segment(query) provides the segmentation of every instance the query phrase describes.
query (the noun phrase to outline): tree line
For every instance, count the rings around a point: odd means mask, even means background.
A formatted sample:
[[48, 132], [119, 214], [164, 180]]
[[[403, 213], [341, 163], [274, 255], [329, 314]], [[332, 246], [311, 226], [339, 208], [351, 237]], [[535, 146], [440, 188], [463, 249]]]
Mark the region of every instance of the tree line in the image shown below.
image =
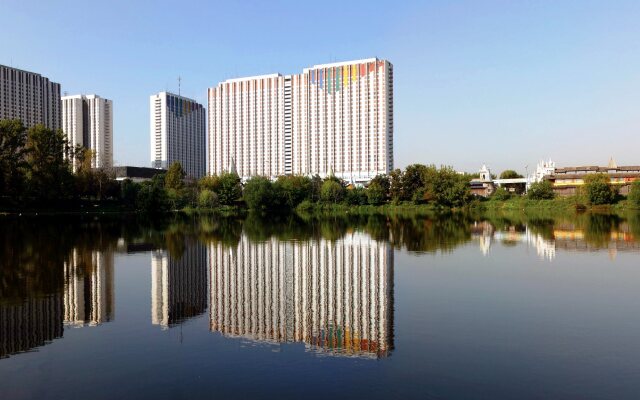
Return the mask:
[[[387, 174], [375, 176], [365, 187], [354, 186], [334, 176], [323, 178], [317, 175], [311, 177], [295, 175], [281, 176], [274, 181], [264, 177], [253, 177], [243, 184], [236, 173], [224, 173], [218, 176], [209, 176], [196, 180], [187, 177], [179, 163], [172, 164], [165, 173], [157, 175], [149, 181], [138, 183], [129, 180], [117, 181], [109, 169], [91, 169], [94, 154], [85, 148], [69, 145], [62, 130], [52, 130], [40, 125], [28, 129], [18, 120], [1, 120], [0, 125], [0, 206], [17, 208], [32, 207], [54, 207], [58, 204], [82, 200], [109, 202], [120, 209], [159, 212], [189, 208], [212, 209], [228, 207], [267, 211], [288, 210], [297, 208], [306, 209], [328, 205], [344, 205], [351, 206], [397, 204], [403, 203], [426, 204], [444, 208], [460, 208], [469, 205], [475, 198], [470, 192], [469, 181], [475, 176], [456, 172], [452, 167], [416, 164], [409, 165], [404, 170], [396, 169]], [[608, 204], [616, 199], [617, 194], [605, 174], [595, 174], [585, 178], [584, 192], [591, 204]], [[527, 195], [531, 199], [552, 199], [554, 195], [551, 183], [545, 181], [531, 185]], [[629, 196], [630, 202], [640, 208], [640, 182], [635, 183]], [[498, 187], [492, 198], [504, 201], [513, 195]], [[521, 177], [514, 171], [509, 170], [501, 173], [501, 178]]]

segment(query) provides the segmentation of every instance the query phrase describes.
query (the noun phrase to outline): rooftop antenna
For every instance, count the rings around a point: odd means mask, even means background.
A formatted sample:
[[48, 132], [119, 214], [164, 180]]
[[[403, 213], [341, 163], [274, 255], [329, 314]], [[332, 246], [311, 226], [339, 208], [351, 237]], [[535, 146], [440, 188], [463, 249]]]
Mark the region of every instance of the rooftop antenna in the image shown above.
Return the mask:
[[182, 77], [178, 76], [178, 80], [179, 96], [181, 96], [181, 78]]

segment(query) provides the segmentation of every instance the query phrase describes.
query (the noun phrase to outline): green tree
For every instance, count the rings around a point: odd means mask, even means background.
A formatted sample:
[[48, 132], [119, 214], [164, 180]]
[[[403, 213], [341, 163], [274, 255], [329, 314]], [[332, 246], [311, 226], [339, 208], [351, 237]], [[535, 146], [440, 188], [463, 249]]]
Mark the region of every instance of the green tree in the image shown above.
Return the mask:
[[308, 177], [296, 175], [290, 175], [286, 176], [279, 176], [274, 185], [274, 194], [282, 198], [282, 203], [292, 209], [294, 208], [304, 200], [312, 198], [312, 181]]
[[203, 189], [199, 194], [198, 199], [198, 203], [199, 207], [207, 209], [215, 208], [218, 204], [218, 198], [216, 194], [212, 191], [207, 189]]
[[584, 176], [584, 189], [589, 202], [594, 205], [612, 204], [616, 196], [616, 192], [610, 184], [610, 179], [608, 175], [603, 173], [597, 173]]
[[142, 182], [136, 198], [136, 208], [142, 212], [151, 213], [160, 213], [170, 211], [171, 206], [165, 186], [165, 174], [156, 174], [150, 181]]
[[628, 197], [628, 201], [632, 207], [640, 208], [640, 180], [637, 180], [632, 183]]
[[184, 179], [186, 175], [181, 165], [181, 163], [176, 161], [171, 164], [168, 169], [166, 173], [165, 182], [165, 189], [172, 189], [176, 191], [181, 191], [184, 187]]
[[321, 199], [326, 202], [335, 204], [340, 202], [344, 199], [345, 193], [345, 188], [339, 183], [333, 179], [328, 179], [323, 182], [321, 189]]
[[273, 185], [269, 179], [264, 177], [253, 177], [247, 181], [244, 187], [243, 193], [243, 197], [248, 207], [253, 210], [267, 210], [272, 208], [275, 204], [274, 190]]
[[131, 179], [126, 179], [121, 182], [120, 195], [121, 200], [124, 205], [131, 208], [135, 208], [136, 199], [141, 188], [141, 185], [132, 181]]
[[234, 173], [224, 173], [219, 176], [219, 181], [218, 186], [215, 192], [218, 196], [219, 203], [222, 205], [233, 205], [241, 197], [242, 193], [242, 187], [240, 179], [238, 175]]
[[369, 182], [369, 186], [374, 185], [374, 184], [382, 190], [384, 195], [382, 202], [386, 201], [389, 195], [390, 190], [391, 186], [391, 180], [389, 176], [384, 174], [381, 174], [376, 176]]
[[219, 187], [220, 183], [220, 178], [217, 176], [203, 176], [198, 182], [198, 186], [199, 190], [202, 190], [207, 189], [211, 191], [216, 192]]
[[366, 192], [368, 203], [374, 205], [378, 205], [383, 204], [386, 200], [386, 194], [387, 192], [378, 181], [372, 181], [367, 188]]
[[29, 183], [31, 194], [42, 200], [48, 200], [61, 199], [73, 194], [73, 178], [68, 160], [64, 158], [68, 150], [66, 138], [61, 130], [54, 131], [42, 125], [36, 125], [27, 131], [27, 158], [29, 165]]
[[0, 194], [14, 197], [23, 193], [28, 165], [25, 159], [27, 137], [25, 128], [20, 120], [0, 120]]
[[389, 173], [389, 196], [392, 201], [396, 202], [401, 201], [402, 197], [402, 186], [403, 174], [400, 169], [395, 169]]
[[346, 192], [345, 200], [348, 205], [353, 205], [355, 206], [360, 205], [364, 205], [368, 203], [367, 193], [365, 189], [360, 187], [354, 187], [356, 188], [347, 189]]
[[538, 200], [553, 199], [555, 195], [553, 189], [552, 183], [544, 179], [544, 181], [533, 183], [530, 187], [527, 193], [527, 198], [534, 200]]
[[75, 182], [76, 190], [76, 194], [82, 197], [92, 197], [96, 192], [96, 184], [94, 175], [91, 166], [93, 154], [92, 150], [83, 147], [79, 145], [77, 145], [70, 150], [71, 157], [75, 162], [76, 177]]
[[469, 203], [472, 199], [468, 179], [462, 174], [457, 173], [453, 168], [446, 166], [440, 168], [435, 176], [432, 186], [432, 190], [437, 204], [442, 206], [451, 207], [461, 207]]
[[511, 170], [504, 170], [500, 175], [500, 179], [513, 179], [522, 178], [524, 177], [516, 172], [517, 171]]
[[406, 167], [402, 175], [401, 180], [402, 187], [401, 194], [401, 200], [418, 200], [415, 195], [421, 189], [425, 187], [425, 183], [424, 179], [427, 167], [425, 165], [417, 164], [413, 164]]
[[311, 179], [311, 186], [310, 191], [311, 189], [310, 199], [312, 202], [316, 202], [320, 201], [321, 197], [321, 189], [323, 182], [322, 178], [317, 174], [315, 174]]

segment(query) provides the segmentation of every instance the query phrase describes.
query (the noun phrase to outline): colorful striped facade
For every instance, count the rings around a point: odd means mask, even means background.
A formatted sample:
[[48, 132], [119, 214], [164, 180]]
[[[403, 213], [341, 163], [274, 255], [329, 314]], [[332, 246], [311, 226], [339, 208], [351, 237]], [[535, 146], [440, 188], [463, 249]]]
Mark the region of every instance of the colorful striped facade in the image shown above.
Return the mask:
[[353, 183], [365, 182], [377, 175], [387, 173], [393, 168], [393, 67], [388, 61], [373, 59], [313, 66], [299, 74], [286, 76], [275, 74], [228, 80], [209, 90], [209, 147], [208, 151], [209, 173], [214, 175], [230, 170], [232, 165], [244, 180], [252, 176], [274, 177], [287, 174], [327, 176], [331, 174]]

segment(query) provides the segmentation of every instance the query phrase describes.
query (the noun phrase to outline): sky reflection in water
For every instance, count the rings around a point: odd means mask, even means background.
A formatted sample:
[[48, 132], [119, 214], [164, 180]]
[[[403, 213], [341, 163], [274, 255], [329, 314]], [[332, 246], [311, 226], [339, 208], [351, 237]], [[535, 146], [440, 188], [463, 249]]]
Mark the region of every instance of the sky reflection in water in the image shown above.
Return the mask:
[[636, 378], [640, 372], [640, 324], [630, 311], [640, 305], [639, 283], [640, 216], [581, 215], [561, 218], [512, 216], [488, 217], [457, 214], [435, 218], [369, 216], [316, 219], [295, 217], [230, 219], [174, 217], [162, 220], [109, 217], [4, 219], [0, 232], [0, 389], [4, 398], [135, 397], [161, 398], [236, 397], [326, 396], [472, 398], [631, 398], [640, 388]]

